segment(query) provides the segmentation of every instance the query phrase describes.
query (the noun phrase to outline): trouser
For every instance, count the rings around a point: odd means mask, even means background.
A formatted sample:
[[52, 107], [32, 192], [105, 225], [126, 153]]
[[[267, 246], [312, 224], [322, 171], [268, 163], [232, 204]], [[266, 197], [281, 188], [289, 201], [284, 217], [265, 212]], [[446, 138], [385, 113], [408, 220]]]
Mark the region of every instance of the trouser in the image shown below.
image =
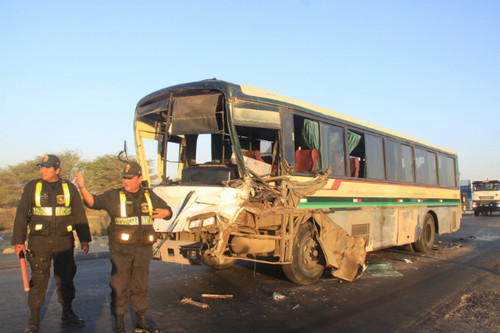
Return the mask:
[[65, 307], [70, 306], [75, 296], [75, 289], [73, 281], [77, 268], [74, 259], [74, 254], [73, 249], [59, 252], [31, 250], [28, 260], [31, 268], [31, 273], [30, 288], [28, 296], [28, 306], [34, 310], [39, 310], [44, 303], [50, 275], [51, 263], [54, 262], [54, 277], [56, 281], [58, 296], [58, 301]]
[[128, 313], [128, 302], [129, 298], [134, 312], [146, 311], [148, 303], [147, 294], [147, 288], [149, 276], [149, 269], [150, 257], [145, 257], [140, 255], [120, 252], [111, 250], [110, 257], [112, 268], [110, 281], [111, 293], [111, 312], [115, 315], [119, 315]]

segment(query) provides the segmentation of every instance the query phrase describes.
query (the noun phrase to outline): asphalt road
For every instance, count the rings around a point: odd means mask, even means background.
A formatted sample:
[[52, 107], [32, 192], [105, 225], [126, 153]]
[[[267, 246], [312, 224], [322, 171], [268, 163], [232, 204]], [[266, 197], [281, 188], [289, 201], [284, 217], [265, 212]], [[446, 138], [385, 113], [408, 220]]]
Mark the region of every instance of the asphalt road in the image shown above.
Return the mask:
[[[327, 276], [318, 283], [308, 286], [298, 286], [286, 280], [279, 266], [239, 262], [227, 270], [216, 271], [205, 266], [184, 266], [159, 262], [151, 262], [149, 318], [166, 332], [381, 332], [419, 332], [440, 331], [470, 332], [500, 332], [500, 322], [497, 318], [500, 311], [500, 213], [492, 216], [463, 216], [461, 230], [454, 234], [439, 236], [434, 251], [428, 255], [409, 252], [399, 247], [370, 253], [367, 258], [370, 270], [360, 279], [354, 282], [344, 282]], [[41, 332], [112, 332], [113, 324], [109, 309], [109, 290], [108, 281], [111, 267], [105, 253], [89, 256], [77, 255], [78, 272], [76, 278], [77, 297], [74, 302], [74, 310], [88, 322], [85, 328], [77, 329], [65, 327], [60, 324], [60, 306], [57, 301], [57, 292], [52, 278], [42, 315]], [[20, 276], [20, 269], [10, 261], [0, 262], [0, 332], [23, 332], [29, 314]], [[205, 309], [179, 302], [185, 297], [205, 303], [211, 308]], [[135, 318], [132, 313], [125, 317], [128, 332], [133, 332]], [[204, 298], [201, 294], [216, 294], [233, 295], [227, 299]]]

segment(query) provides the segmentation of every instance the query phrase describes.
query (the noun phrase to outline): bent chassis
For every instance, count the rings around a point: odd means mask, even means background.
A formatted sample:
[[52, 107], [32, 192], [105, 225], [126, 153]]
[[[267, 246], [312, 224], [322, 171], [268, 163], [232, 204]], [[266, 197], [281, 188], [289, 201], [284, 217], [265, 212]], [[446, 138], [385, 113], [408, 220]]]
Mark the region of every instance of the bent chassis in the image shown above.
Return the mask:
[[326, 267], [332, 267], [332, 275], [351, 282], [362, 274], [366, 254], [364, 238], [350, 236], [321, 210], [297, 208], [301, 198], [322, 188], [326, 183], [329, 170], [309, 181], [301, 182], [291, 180], [289, 176], [269, 177], [262, 178], [256, 175], [233, 181], [231, 187], [239, 190], [240, 205], [231, 216], [222, 211], [208, 211], [189, 217], [187, 225], [194, 221], [204, 221], [213, 217], [218, 221], [205, 228], [197, 228], [184, 232], [176, 233], [168, 232], [162, 233], [155, 247], [155, 258], [160, 260], [185, 264], [198, 264], [202, 261], [212, 267], [223, 268], [230, 266], [236, 259], [283, 265], [284, 271], [289, 279], [300, 284], [308, 284], [317, 281]]

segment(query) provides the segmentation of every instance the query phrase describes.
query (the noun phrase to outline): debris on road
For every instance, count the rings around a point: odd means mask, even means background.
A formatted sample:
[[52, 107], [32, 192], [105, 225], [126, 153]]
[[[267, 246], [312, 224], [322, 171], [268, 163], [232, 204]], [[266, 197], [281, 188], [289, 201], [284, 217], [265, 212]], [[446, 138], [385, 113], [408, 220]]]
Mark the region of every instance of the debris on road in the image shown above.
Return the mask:
[[294, 306], [291, 310], [295, 310], [299, 308], [301, 306], [298, 304]]
[[233, 298], [233, 295], [231, 294], [202, 294], [201, 296], [205, 298], [213, 298], [222, 299]]
[[403, 261], [405, 263], [413, 263], [413, 261], [409, 259], [404, 258]]
[[394, 276], [402, 276], [402, 274], [395, 270], [390, 263], [378, 263], [374, 264], [369, 264], [367, 268], [364, 273], [365, 276], [375, 276], [379, 277]]
[[278, 293], [277, 292], [273, 292], [272, 296], [270, 297], [275, 301], [281, 301], [286, 299], [286, 296]]
[[194, 306], [206, 309], [210, 309], [210, 307], [208, 304], [200, 302], [195, 301], [190, 298], [188, 298], [184, 297], [180, 302], [183, 304], [187, 304], [194, 305]]

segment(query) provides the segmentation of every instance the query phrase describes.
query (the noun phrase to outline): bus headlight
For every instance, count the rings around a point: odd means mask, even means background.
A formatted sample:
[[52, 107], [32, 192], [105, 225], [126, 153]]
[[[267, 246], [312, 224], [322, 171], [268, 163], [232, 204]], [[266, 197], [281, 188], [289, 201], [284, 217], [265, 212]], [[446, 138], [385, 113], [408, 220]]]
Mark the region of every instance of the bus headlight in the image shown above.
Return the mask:
[[201, 224], [201, 220], [194, 220], [189, 223], [189, 229], [192, 229], [199, 228]]
[[189, 229], [193, 229], [210, 227], [215, 225], [216, 223], [216, 216], [213, 213], [209, 214], [203, 214], [196, 216], [192, 217], [192, 219], [189, 223]]
[[213, 216], [203, 220], [202, 225], [204, 227], [210, 226], [215, 224], [215, 216]]

